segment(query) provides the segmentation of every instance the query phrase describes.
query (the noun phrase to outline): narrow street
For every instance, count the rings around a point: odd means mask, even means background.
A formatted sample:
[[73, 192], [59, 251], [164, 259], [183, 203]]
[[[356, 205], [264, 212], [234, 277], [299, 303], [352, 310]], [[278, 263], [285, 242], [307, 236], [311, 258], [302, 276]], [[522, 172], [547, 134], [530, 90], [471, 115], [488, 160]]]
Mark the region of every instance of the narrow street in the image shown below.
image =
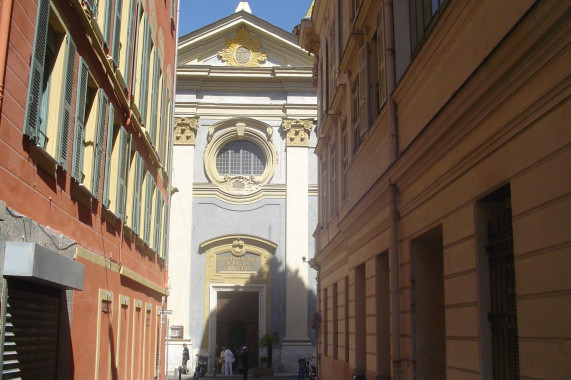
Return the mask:
[[[268, 379], [291, 380], [297, 380], [297, 375], [293, 374], [277, 374], [274, 376], [263, 376], [255, 377], [249, 373], [248, 379]], [[223, 379], [242, 379], [242, 376], [237, 374], [235, 375], [222, 375], [218, 374], [215, 378], [211, 374], [207, 374], [206, 376], [198, 379], [210, 378]], [[193, 374], [188, 374], [184, 375], [181, 375], [180, 379], [183, 380], [193, 379]], [[177, 372], [176, 375], [171, 376], [167, 377], [167, 380], [179, 380], [179, 376]]]

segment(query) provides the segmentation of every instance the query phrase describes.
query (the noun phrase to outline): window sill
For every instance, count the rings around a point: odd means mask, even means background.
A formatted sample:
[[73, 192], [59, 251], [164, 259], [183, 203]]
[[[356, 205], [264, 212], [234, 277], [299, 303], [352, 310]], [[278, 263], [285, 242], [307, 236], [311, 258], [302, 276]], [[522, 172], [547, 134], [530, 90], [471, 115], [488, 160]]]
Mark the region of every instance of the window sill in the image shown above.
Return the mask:
[[91, 211], [93, 196], [89, 190], [82, 184], [72, 180], [71, 189], [71, 195], [73, 199], [74, 199], [87, 208]]
[[41, 147], [37, 145], [31, 144], [30, 149], [30, 156], [36, 164], [53, 177], [55, 178], [57, 173], [57, 168], [59, 164], [51, 154]]

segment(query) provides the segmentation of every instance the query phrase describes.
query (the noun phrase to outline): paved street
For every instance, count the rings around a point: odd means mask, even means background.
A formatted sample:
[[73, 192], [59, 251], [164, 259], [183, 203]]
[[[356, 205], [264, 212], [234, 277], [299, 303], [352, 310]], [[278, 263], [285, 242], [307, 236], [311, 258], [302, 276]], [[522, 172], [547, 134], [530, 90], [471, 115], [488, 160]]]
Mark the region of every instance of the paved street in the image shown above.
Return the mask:
[[[297, 380], [297, 375], [293, 374], [277, 374], [272, 377], [265, 376], [255, 377], [249, 374], [248, 379], [268, 379], [291, 380]], [[215, 378], [218, 379], [242, 379], [242, 375], [230, 375], [232, 376], [222, 375], [218, 374]], [[189, 374], [185, 375], [181, 375], [181, 379], [186, 380], [193, 379], [193, 374]], [[175, 375], [170, 374], [167, 380], [179, 380], [178, 373]], [[199, 379], [209, 378], [213, 378], [211, 374], [208, 374], [204, 377]]]

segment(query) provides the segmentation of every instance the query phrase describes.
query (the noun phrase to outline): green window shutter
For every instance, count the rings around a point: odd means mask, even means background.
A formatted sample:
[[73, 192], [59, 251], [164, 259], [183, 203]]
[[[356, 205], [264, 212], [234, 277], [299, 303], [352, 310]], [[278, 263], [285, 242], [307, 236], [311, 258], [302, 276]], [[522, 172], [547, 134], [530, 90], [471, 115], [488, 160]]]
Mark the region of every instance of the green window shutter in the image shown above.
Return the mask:
[[112, 19], [113, 1], [111, 0], [106, 0], [105, 14], [104, 25], [104, 40], [107, 45], [107, 48], [110, 52], [111, 41]]
[[119, 168], [118, 178], [117, 205], [116, 209], [117, 215], [121, 220], [125, 220], [126, 212], [127, 182], [128, 164], [130, 153], [130, 137], [124, 127], [121, 127], [120, 134], [120, 145]]
[[49, 25], [50, 4], [50, 0], [40, 0], [38, 6], [36, 30], [33, 55], [31, 66], [28, 97], [24, 129], [24, 133], [29, 136], [32, 141], [36, 143], [40, 122], [42, 89], [44, 69], [46, 54], [46, 48]]
[[124, 68], [124, 75], [126, 84], [128, 89], [130, 90], [131, 78], [130, 71], [131, 73], [131, 66], [133, 55], [133, 44], [134, 30], [135, 10], [136, 0], [130, 0], [130, 4], [128, 20], [127, 38], [126, 43], [127, 43], [125, 53], [126, 51], [126, 56]]
[[76, 47], [70, 35], [68, 33], [67, 38], [65, 78], [63, 84], [63, 97], [61, 115], [61, 124], [59, 130], [57, 159], [62, 168], [67, 171], [69, 144], [71, 124], [72, 124], [72, 108], [74, 83], [76, 56]]
[[117, 0], [115, 7], [115, 21], [114, 25], [113, 46], [113, 60], [115, 67], [119, 67], [120, 50], [121, 24], [121, 19], [123, 0]]
[[140, 227], [140, 220], [141, 198], [141, 194], [143, 175], [143, 163], [141, 158], [138, 152], [135, 152], [135, 176], [134, 180], [133, 203], [133, 219], [131, 225], [132, 228], [135, 233], [139, 234], [140, 232], [139, 225]]
[[109, 113], [107, 125], [107, 134], [105, 154], [105, 164], [104, 179], [103, 198], [102, 202], [104, 207], [109, 208], [110, 204], [109, 193], [110, 181], [110, 177], [111, 159], [113, 146], [114, 126], [114, 107], [111, 102], [109, 105]]
[[96, 198], [99, 198], [100, 193], [101, 171], [102, 167], [105, 137], [105, 130], [107, 119], [107, 113], [108, 97], [102, 89], [99, 89], [100, 97], [99, 96], [98, 114], [96, 136], [95, 155], [94, 160], [92, 189]]
[[142, 9], [142, 5], [139, 0], [137, 3], [138, 4], [136, 13], [135, 24], [137, 25], [133, 25], [133, 29], [135, 29], [135, 35], [134, 40], [135, 44], [133, 56], [132, 74], [131, 89], [133, 93], [136, 88], [136, 84], [139, 79], [138, 76], [137, 69], [140, 65], [138, 61], [139, 61], [138, 50], [139, 52], [139, 34], [142, 33], [140, 26], [143, 25], [139, 20], [141, 19], [143, 11]]
[[144, 26], [143, 47], [142, 51], [141, 62], [142, 68], [140, 81], [141, 81], [139, 98], [140, 100], [140, 110], [142, 118], [143, 124], [146, 124], [147, 120], [146, 120], [148, 97], [149, 70], [150, 52], [150, 28], [147, 21], [147, 15], [145, 12], [144, 17]]
[[143, 239], [148, 245], [150, 241], [151, 222], [152, 205], [153, 199], [152, 200], [153, 185], [153, 181], [150, 172], [147, 172], [146, 179], [145, 199], [144, 212], [144, 222]]
[[80, 58], [78, 81], [78, 91], [76, 99], [76, 121], [74, 131], [72, 166], [72, 178], [81, 184], [82, 178], [84, 147], [85, 122], [86, 106], [86, 100], [88, 79], [89, 69], [84, 59]]
[[160, 241], [161, 231], [160, 226], [161, 228], [162, 208], [162, 197], [160, 192], [157, 188], [155, 199], [155, 213], [154, 228], [153, 245], [153, 249], [158, 255], [160, 246], [159, 241]]
[[164, 216], [163, 217], [163, 224], [162, 241], [162, 245], [160, 255], [161, 257], [166, 258], [167, 248], [168, 234], [169, 208], [169, 204], [164, 203], [166, 204], [165, 205], [163, 209]]
[[165, 150], [166, 130], [167, 132], [166, 122], [168, 119], [167, 100], [168, 90], [165, 84], [165, 79], [163, 75], [162, 82], [161, 86], [163, 90], [162, 97], [161, 106], [162, 104], [162, 109], [160, 113], [160, 118], [158, 144], [159, 158], [164, 167]]
[[97, 0], [86, 0], [86, 5], [87, 3], [88, 8], [94, 18], [97, 14]]
[[158, 49], [155, 48], [153, 56], [154, 65], [153, 70], [153, 77], [151, 95], [152, 93], [151, 102], [151, 110], [150, 131], [151, 143], [156, 146], [157, 124], [157, 114], [159, 89], [160, 71], [160, 65], [158, 53]]

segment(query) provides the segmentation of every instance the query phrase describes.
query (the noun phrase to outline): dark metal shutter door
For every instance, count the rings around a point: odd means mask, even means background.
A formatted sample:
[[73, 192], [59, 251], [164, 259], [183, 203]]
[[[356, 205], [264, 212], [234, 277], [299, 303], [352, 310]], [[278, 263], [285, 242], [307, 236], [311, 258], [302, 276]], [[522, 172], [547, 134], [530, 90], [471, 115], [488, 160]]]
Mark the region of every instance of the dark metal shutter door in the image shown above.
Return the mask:
[[58, 345], [59, 325], [61, 298], [62, 291], [42, 285], [14, 279], [8, 279], [8, 296], [6, 318], [2, 379], [57, 379]]

